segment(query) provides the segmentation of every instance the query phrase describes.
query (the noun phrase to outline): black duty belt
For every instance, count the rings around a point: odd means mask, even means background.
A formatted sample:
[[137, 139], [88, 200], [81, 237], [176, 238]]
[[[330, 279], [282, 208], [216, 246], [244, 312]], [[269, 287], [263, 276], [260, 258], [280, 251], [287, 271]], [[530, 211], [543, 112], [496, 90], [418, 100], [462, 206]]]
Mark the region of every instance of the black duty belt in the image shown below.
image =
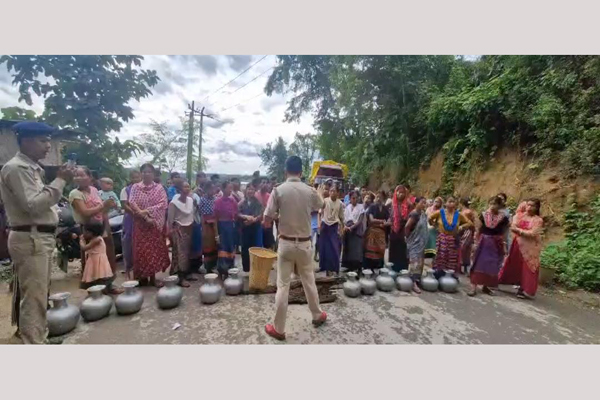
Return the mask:
[[295, 238], [282, 235], [279, 235], [279, 238], [287, 241], [298, 242], [303, 242], [310, 241], [311, 239], [310, 237], [302, 238]]
[[10, 228], [10, 230], [18, 232], [31, 232], [35, 228], [38, 232], [43, 233], [55, 233], [57, 229], [57, 227], [53, 225], [22, 225], [20, 226], [15, 226]]

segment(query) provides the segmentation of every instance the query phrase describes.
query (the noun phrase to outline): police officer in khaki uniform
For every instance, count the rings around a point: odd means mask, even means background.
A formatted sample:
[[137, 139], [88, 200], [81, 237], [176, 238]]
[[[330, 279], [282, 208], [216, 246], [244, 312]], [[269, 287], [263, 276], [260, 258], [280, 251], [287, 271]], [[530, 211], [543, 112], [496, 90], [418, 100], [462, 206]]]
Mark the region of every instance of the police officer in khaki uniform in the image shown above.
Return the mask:
[[292, 272], [296, 270], [301, 279], [314, 325], [319, 326], [327, 320], [327, 314], [321, 310], [315, 279], [311, 250], [311, 213], [321, 209], [323, 205], [322, 195], [313, 188], [302, 182], [300, 177], [302, 173], [302, 160], [296, 156], [291, 156], [286, 161], [286, 182], [274, 188], [264, 213], [265, 219], [268, 224], [278, 216], [278, 234], [279, 241], [277, 267], [277, 278], [276, 311], [273, 324], [266, 325], [265, 330], [267, 334], [278, 340], [285, 340], [285, 327], [291, 278]]
[[47, 124], [26, 121], [15, 124], [13, 128], [16, 134], [20, 150], [0, 171], [0, 195], [4, 204], [10, 230], [8, 241], [9, 252], [14, 263], [15, 277], [13, 299], [13, 324], [18, 324], [18, 333], [25, 344], [42, 344], [46, 342], [47, 330], [46, 315], [51, 267], [51, 256], [55, 243], [55, 233], [58, 222], [56, 206], [68, 181], [72, 179], [73, 173], [72, 168], [64, 166], [59, 169], [56, 179], [48, 185], [44, 185], [44, 170], [38, 162], [47, 155], [51, 148], [50, 137], [56, 130]]

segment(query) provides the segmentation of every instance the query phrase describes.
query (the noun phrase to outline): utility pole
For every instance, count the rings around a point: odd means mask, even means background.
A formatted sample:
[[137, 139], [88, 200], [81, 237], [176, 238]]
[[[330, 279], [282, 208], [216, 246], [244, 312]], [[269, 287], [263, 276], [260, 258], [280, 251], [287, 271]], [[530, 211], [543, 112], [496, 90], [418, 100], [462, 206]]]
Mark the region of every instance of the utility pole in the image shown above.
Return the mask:
[[[219, 121], [213, 114], [205, 114], [205, 107], [203, 106], [201, 110], [195, 109], [195, 103], [193, 100], [190, 106], [188, 104], [189, 112], [189, 127], [187, 147], [187, 169], [186, 174], [188, 180], [191, 184], [193, 176], [193, 164], [192, 162], [194, 146], [193, 140], [194, 132], [194, 120], [195, 114], [200, 114], [199, 143], [199, 147], [197, 171], [198, 172], [202, 171], [202, 152], [203, 130], [203, 121], [204, 117]], [[185, 115], [188, 115], [187, 111]]]
[[202, 171], [202, 156], [203, 128], [203, 120], [205, 107], [202, 107], [201, 111], [200, 112], [200, 119], [199, 140], [199, 145], [198, 164], [198, 172]]
[[191, 106], [188, 106], [190, 110], [189, 117], [190, 115], [189, 122], [189, 127], [187, 149], [187, 166], [186, 173], [188, 182], [192, 183], [192, 165], [193, 151], [194, 121], [194, 114], [195, 110], [194, 106], [194, 102], [193, 100]]

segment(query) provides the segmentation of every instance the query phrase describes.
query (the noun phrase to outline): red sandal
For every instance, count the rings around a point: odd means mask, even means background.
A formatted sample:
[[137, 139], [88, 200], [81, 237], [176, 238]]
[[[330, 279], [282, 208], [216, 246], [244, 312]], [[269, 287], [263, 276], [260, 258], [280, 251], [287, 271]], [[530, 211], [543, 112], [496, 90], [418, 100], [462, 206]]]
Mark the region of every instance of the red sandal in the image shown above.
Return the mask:
[[272, 324], [267, 324], [265, 327], [265, 331], [268, 335], [277, 340], [282, 341], [286, 339], [285, 334], [282, 334], [277, 332]]
[[327, 316], [326, 312], [323, 311], [321, 315], [317, 320], [313, 320], [312, 322], [315, 327], [318, 327], [322, 325], [326, 322], [327, 318]]

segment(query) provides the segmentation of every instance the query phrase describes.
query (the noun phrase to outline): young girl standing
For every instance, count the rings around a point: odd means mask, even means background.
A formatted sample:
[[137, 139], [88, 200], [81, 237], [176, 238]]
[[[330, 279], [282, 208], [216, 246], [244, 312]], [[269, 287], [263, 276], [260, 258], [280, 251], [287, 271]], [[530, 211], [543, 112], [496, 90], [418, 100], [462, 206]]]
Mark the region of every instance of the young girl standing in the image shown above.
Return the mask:
[[86, 289], [92, 286], [101, 284], [106, 286], [105, 293], [118, 294], [122, 293], [121, 289], [112, 288], [112, 283], [115, 279], [106, 251], [106, 246], [102, 236], [104, 232], [104, 226], [99, 223], [91, 223], [86, 225], [80, 241], [80, 247], [85, 253], [85, 262], [86, 267], [83, 271], [82, 275], [81, 288]]

